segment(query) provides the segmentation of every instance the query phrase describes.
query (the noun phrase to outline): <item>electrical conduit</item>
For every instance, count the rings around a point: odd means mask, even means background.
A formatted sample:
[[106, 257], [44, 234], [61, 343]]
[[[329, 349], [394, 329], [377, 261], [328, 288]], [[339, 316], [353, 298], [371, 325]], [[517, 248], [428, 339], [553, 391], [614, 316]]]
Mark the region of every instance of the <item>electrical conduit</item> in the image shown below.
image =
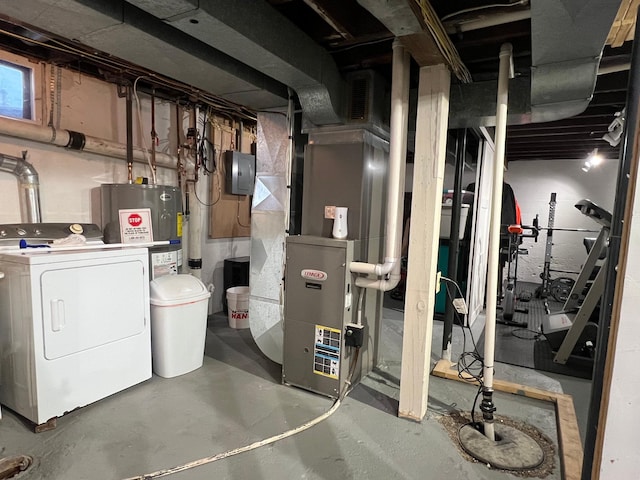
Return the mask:
[[485, 344], [484, 352], [483, 389], [483, 397], [480, 407], [483, 414], [485, 436], [491, 441], [495, 440], [494, 420], [493, 415], [495, 407], [492, 401], [495, 348], [495, 333], [497, 302], [497, 294], [496, 290], [498, 283], [501, 217], [505, 151], [508, 102], [508, 87], [509, 79], [512, 75], [512, 48], [511, 44], [506, 43], [501, 46], [499, 67], [495, 139], [495, 161], [493, 181], [493, 194], [491, 212], [486, 303]]
[[27, 223], [41, 223], [41, 213], [38, 175], [34, 167], [23, 158], [16, 157], [0, 154], [0, 172], [5, 172], [13, 174], [17, 177], [21, 201], [20, 202], [22, 219]]
[[385, 228], [385, 258], [383, 264], [375, 264], [360, 262], [350, 262], [350, 272], [355, 273], [385, 277], [376, 279], [361, 277], [356, 279], [357, 287], [372, 288], [384, 291], [390, 290], [396, 286], [400, 279], [400, 263], [402, 231], [401, 220], [403, 216], [404, 200], [403, 202], [406, 164], [406, 152], [408, 121], [409, 75], [410, 58], [408, 54], [399, 42], [395, 39], [393, 46], [390, 141], [388, 194], [386, 211], [387, 215], [387, 220]]
[[[0, 135], [4, 135], [66, 148], [71, 150], [84, 151], [89, 153], [127, 160], [127, 149], [125, 145], [115, 142], [86, 135], [82, 133], [68, 130], [58, 130], [50, 126], [42, 126], [0, 117]], [[176, 157], [164, 153], [156, 152], [156, 165], [168, 168], [176, 168]], [[147, 164], [147, 160], [142, 149], [134, 147], [132, 155], [135, 162]]]

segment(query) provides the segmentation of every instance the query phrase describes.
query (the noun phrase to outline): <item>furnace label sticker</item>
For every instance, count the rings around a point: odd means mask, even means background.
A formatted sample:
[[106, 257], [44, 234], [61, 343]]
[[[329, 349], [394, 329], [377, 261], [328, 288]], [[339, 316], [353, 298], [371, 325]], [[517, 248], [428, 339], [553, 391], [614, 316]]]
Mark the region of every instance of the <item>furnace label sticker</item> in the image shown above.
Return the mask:
[[320, 325], [315, 325], [314, 361], [314, 373], [331, 378], [338, 379], [340, 368], [340, 354], [341, 336], [342, 332], [339, 330]]

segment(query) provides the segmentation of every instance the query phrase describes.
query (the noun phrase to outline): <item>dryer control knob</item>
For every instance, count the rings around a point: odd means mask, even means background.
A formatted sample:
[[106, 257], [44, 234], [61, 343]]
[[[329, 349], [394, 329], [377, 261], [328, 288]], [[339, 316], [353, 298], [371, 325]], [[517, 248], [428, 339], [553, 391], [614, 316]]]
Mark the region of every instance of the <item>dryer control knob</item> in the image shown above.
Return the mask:
[[75, 234], [81, 234], [83, 233], [83, 229], [82, 225], [78, 224], [71, 224], [69, 228], [70, 231]]

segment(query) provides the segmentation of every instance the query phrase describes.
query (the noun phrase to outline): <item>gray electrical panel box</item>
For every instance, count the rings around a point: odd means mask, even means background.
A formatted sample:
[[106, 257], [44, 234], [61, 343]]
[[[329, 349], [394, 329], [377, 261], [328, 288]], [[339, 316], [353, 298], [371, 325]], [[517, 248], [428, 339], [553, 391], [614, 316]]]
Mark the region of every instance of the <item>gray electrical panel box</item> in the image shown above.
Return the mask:
[[254, 186], [255, 168], [256, 161], [254, 155], [242, 153], [230, 150], [225, 152], [225, 164], [226, 178], [225, 187], [226, 193], [241, 195], [252, 195]]
[[[349, 263], [355, 260], [354, 253], [359, 247], [359, 241], [341, 240], [311, 236], [292, 236], [287, 238], [287, 263], [285, 275], [285, 309], [283, 363], [283, 383], [299, 387], [332, 397], [337, 397], [347, 378], [350, 362], [354, 353], [352, 347], [346, 347], [344, 337], [346, 324], [356, 322], [356, 299], [353, 291], [355, 278], [349, 270]], [[358, 372], [354, 377], [354, 382], [360, 377]]]

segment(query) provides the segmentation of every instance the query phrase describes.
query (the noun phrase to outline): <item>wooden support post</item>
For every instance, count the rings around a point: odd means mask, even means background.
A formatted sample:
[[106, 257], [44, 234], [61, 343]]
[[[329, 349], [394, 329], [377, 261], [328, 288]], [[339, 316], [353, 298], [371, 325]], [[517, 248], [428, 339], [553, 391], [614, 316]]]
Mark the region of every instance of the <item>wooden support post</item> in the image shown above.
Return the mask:
[[419, 82], [412, 204], [409, 243], [409, 257], [411, 261], [408, 267], [405, 307], [399, 407], [399, 416], [421, 422], [427, 410], [428, 387], [435, 294], [443, 179], [444, 175], [449, 107], [450, 73], [447, 67], [442, 65], [421, 67]]

